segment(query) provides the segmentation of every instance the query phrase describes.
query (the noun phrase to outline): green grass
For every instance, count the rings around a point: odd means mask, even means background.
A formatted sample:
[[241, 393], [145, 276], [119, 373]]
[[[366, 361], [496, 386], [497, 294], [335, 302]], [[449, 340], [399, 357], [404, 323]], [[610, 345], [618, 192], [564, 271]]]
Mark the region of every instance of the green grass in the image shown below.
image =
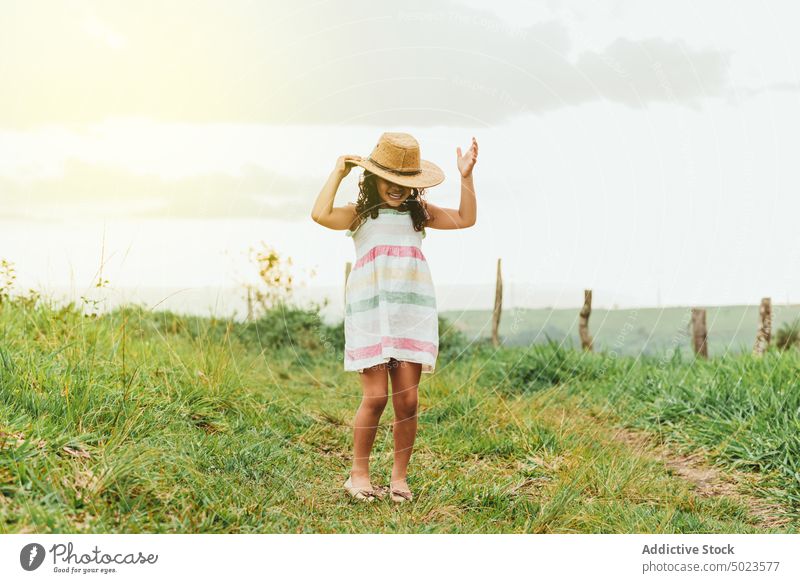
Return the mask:
[[[798, 531], [798, 355], [794, 352], [699, 363], [588, 355], [552, 346], [498, 350], [468, 343], [451, 329], [444, 335], [437, 373], [423, 376], [420, 394], [420, 428], [408, 479], [417, 499], [410, 505], [360, 504], [348, 500], [341, 487], [350, 464], [351, 420], [361, 398], [358, 376], [341, 370], [342, 328], [324, 326], [314, 312], [279, 308], [252, 324], [151, 312], [132, 306], [94, 319], [75, 309], [6, 300], [0, 303], [0, 532], [314, 532], [753, 533]], [[791, 522], [767, 528], [739, 498], [701, 495], [661, 462], [611, 437], [616, 427], [641, 427], [681, 450], [702, 451], [724, 471], [747, 471], [752, 494], [779, 503]], [[385, 482], [392, 464], [391, 408], [382, 419], [373, 455], [373, 478]]]
[[600, 407], [619, 421], [621, 426], [645, 430], [672, 444], [680, 451], [689, 452], [702, 449], [714, 463], [726, 468], [756, 471], [762, 478], [758, 493], [788, 507], [796, 517], [800, 514], [800, 353], [794, 349], [783, 352], [772, 349], [761, 359], [750, 355], [727, 356], [709, 360], [686, 359], [677, 351], [670, 357], [617, 358], [568, 350], [552, 344], [525, 349], [504, 349], [495, 356], [485, 372], [483, 382], [510, 393], [531, 393], [553, 384], [561, 384], [569, 395], [579, 398], [582, 405]]

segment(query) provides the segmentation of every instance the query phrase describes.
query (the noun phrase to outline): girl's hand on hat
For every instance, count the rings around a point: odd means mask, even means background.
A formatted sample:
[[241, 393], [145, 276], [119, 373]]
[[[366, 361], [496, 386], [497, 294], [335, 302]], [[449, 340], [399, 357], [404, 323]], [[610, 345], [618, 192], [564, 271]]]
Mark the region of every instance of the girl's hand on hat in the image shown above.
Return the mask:
[[363, 158], [359, 155], [342, 155], [337, 160], [336, 166], [334, 171], [341, 175], [342, 179], [343, 178], [348, 175], [350, 171], [354, 165], [353, 160], [359, 161]]
[[478, 148], [477, 142], [474, 136], [472, 138], [472, 143], [468, 150], [462, 155], [461, 148], [457, 146], [457, 165], [462, 177], [466, 178], [470, 176], [477, 160]]

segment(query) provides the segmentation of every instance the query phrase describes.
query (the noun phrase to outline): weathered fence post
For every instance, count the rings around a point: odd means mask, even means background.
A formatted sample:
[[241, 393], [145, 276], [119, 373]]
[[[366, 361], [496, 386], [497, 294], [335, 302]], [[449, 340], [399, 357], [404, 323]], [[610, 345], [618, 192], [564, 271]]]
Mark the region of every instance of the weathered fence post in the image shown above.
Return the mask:
[[772, 318], [771, 315], [771, 297], [762, 298], [759, 310], [759, 325], [753, 350], [753, 354], [757, 356], [761, 356], [769, 346], [771, 341]]
[[502, 287], [501, 264], [501, 260], [499, 257], [497, 261], [496, 288], [495, 293], [495, 298], [492, 321], [492, 342], [494, 346], [499, 346], [499, 327], [502, 308]]
[[344, 287], [343, 296], [344, 301], [343, 306], [343, 311], [346, 315], [347, 299], [347, 295], [346, 291], [347, 287], [347, 283], [351, 270], [352, 266], [351, 262], [347, 261], [345, 265]]
[[691, 316], [693, 335], [693, 348], [696, 355], [703, 358], [708, 358], [707, 338], [706, 317], [706, 309], [692, 308], [691, 312]]
[[593, 341], [588, 328], [588, 324], [591, 312], [592, 294], [592, 290], [584, 290], [584, 303], [580, 312], [579, 325], [579, 334], [583, 350], [592, 351], [593, 347]]

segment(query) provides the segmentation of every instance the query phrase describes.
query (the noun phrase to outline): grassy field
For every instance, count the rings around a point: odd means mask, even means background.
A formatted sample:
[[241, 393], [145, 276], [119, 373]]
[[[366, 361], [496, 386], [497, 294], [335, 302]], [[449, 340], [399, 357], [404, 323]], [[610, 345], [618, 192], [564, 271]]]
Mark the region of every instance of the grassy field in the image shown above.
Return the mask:
[[[676, 349], [688, 356], [691, 350], [691, 336], [689, 327], [691, 307], [671, 307], [666, 308], [618, 309], [613, 310], [593, 309], [590, 321], [590, 328], [597, 350], [629, 355], [671, 353]], [[546, 342], [551, 339], [569, 346], [580, 346], [577, 329], [579, 309], [506, 309], [501, 317], [500, 334], [506, 346], [527, 346]], [[758, 320], [758, 305], [752, 306], [720, 306], [706, 308], [710, 356], [752, 351]], [[442, 315], [453, 323], [471, 339], [489, 337], [491, 333], [491, 310], [473, 310], [469, 311], [443, 311]], [[773, 330], [800, 318], [800, 305], [784, 305], [774, 304], [773, 309]]]
[[[203, 532], [226, 533], [281, 532], [791, 533], [800, 532], [800, 352], [770, 352], [763, 360], [744, 355], [694, 363], [677, 354], [665, 359], [584, 354], [551, 345], [495, 350], [482, 344], [469, 344], [451, 329], [443, 338], [438, 370], [421, 384], [420, 429], [408, 479], [417, 496], [412, 504], [395, 506], [388, 501], [367, 505], [351, 502], [341, 488], [350, 464], [351, 420], [361, 398], [358, 376], [341, 370], [342, 327], [326, 327], [312, 311], [276, 310], [251, 324], [150, 312], [134, 306], [92, 319], [75, 308], [57, 308], [20, 300], [0, 303], [0, 532]], [[374, 450], [374, 482], [385, 482], [391, 466], [391, 407], [385, 412]]]

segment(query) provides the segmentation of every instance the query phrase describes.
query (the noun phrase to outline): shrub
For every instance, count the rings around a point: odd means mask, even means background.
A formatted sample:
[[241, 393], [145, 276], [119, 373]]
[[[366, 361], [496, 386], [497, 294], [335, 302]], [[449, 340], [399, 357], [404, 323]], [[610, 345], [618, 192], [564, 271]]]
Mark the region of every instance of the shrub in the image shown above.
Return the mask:
[[344, 336], [343, 325], [328, 325], [322, 320], [317, 307], [302, 308], [285, 304], [280, 304], [266, 311], [256, 320], [237, 326], [237, 334], [241, 341], [247, 344], [273, 348], [291, 347], [311, 352], [333, 350], [340, 352], [344, 349]]
[[439, 357], [449, 360], [457, 358], [470, 348], [470, 342], [466, 335], [452, 323], [440, 315], [438, 317], [439, 339]]
[[500, 387], [510, 392], [532, 392], [570, 381], [599, 379], [615, 373], [619, 365], [619, 359], [572, 349], [551, 340], [546, 344], [536, 344], [524, 349], [507, 348], [497, 352], [486, 366], [482, 375], [481, 382]]
[[800, 346], [800, 317], [792, 322], [788, 322], [781, 326], [776, 335], [776, 346], [781, 350], [786, 350], [792, 347], [796, 347]]

